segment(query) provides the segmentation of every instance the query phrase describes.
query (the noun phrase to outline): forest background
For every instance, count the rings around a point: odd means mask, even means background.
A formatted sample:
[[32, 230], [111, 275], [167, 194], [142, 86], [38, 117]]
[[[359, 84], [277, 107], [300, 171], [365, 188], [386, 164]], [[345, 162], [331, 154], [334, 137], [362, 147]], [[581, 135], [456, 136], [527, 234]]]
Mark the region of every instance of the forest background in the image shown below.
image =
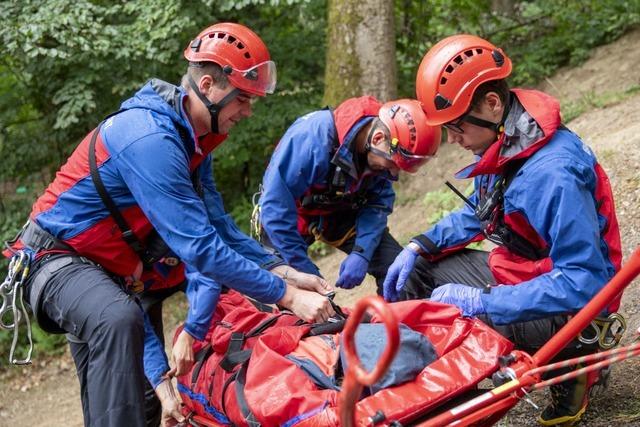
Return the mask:
[[[201, 28], [218, 21], [240, 22], [255, 30], [265, 41], [278, 68], [277, 93], [255, 103], [252, 119], [237, 125], [227, 142], [215, 152], [214, 169], [216, 182], [228, 209], [242, 229], [248, 230], [252, 194], [256, 191], [269, 157], [283, 132], [299, 115], [328, 105], [333, 106], [351, 96], [370, 94], [383, 100], [415, 96], [415, 74], [421, 58], [434, 43], [446, 36], [462, 32], [476, 34], [505, 49], [516, 65], [509, 82], [515, 86], [534, 86], [561, 66], [576, 65], [587, 58], [592, 48], [610, 42], [640, 23], [640, 0], [425, 0], [236, 0], [167, 0], [111, 1], [26, 0], [0, 2], [0, 185], [0, 237], [3, 241], [13, 237], [27, 217], [33, 203], [80, 140], [152, 76], [177, 84], [186, 67], [181, 51]], [[46, 353], [60, 350], [64, 336], [50, 336], [34, 330], [38, 350]], [[7, 348], [11, 335], [0, 333], [0, 347]], [[564, 109], [564, 120], [579, 112]]]

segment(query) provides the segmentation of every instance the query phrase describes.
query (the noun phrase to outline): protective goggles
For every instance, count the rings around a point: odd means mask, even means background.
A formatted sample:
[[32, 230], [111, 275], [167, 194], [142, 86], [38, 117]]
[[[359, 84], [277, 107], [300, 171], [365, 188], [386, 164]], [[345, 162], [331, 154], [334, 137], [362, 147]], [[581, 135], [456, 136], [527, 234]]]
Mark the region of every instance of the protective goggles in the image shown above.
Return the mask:
[[430, 160], [434, 156], [428, 155], [416, 155], [403, 148], [399, 143], [398, 139], [393, 137], [389, 145], [389, 150], [386, 152], [373, 147], [369, 150], [374, 154], [382, 157], [393, 162], [401, 169], [411, 173], [415, 172], [423, 165]]
[[272, 94], [275, 89], [277, 81], [277, 75], [276, 66], [273, 61], [265, 61], [249, 69], [243, 70], [234, 69], [228, 66], [223, 69], [235, 86], [242, 90], [253, 93], [262, 94]]

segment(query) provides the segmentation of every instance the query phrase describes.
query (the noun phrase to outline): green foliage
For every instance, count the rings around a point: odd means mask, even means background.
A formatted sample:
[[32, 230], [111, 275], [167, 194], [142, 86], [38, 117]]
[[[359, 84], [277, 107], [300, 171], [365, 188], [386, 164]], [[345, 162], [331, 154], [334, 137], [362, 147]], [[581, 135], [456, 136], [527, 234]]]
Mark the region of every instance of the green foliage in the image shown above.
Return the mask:
[[534, 84], [563, 65], [575, 65], [586, 59], [592, 48], [616, 39], [631, 27], [640, 23], [640, 0], [544, 0], [512, 1], [513, 10], [492, 10], [492, 2], [485, 0], [396, 0], [397, 44], [399, 67], [399, 95], [404, 96], [415, 96], [415, 74], [420, 61], [431, 46], [443, 38], [458, 33], [470, 33], [486, 38], [505, 50], [515, 64], [511, 79], [513, 85], [530, 85]]
[[[461, 208], [464, 202], [452, 191], [447, 188], [429, 192], [424, 196], [423, 203], [426, 208], [425, 210], [428, 216], [426, 221], [430, 224], [434, 224], [453, 211]], [[464, 190], [464, 194], [468, 196], [473, 192], [473, 184], [471, 184]]]
[[308, 251], [309, 256], [313, 259], [317, 259], [326, 256], [334, 251], [333, 247], [321, 241], [315, 241], [309, 246]]
[[[32, 336], [34, 344], [34, 349], [31, 357], [35, 360], [39, 357], [55, 355], [61, 354], [64, 350], [64, 345], [66, 341], [64, 334], [50, 334], [45, 332], [36, 324], [32, 321]], [[9, 362], [9, 356], [13, 338], [13, 331], [0, 330], [0, 359], [0, 368], [11, 366]], [[26, 330], [22, 322], [15, 354], [15, 357], [21, 359], [27, 356], [28, 349], [28, 343]]]

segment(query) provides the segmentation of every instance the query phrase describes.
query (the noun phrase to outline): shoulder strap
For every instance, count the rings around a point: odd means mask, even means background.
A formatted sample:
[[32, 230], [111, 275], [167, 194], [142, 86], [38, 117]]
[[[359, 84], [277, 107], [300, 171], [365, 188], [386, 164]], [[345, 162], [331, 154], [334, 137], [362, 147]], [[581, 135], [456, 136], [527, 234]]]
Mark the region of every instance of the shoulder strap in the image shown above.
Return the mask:
[[96, 153], [96, 140], [104, 121], [103, 121], [96, 128], [91, 138], [89, 146], [89, 164], [91, 177], [94, 185], [103, 203], [116, 223], [122, 234], [123, 239], [140, 258], [144, 263], [148, 263], [150, 259], [148, 252], [142, 243], [132, 231], [129, 225], [124, 218], [113, 200], [109, 195], [100, 176], [97, 166]]
[[[139, 257], [144, 265], [150, 265], [157, 261], [162, 256], [154, 256], [133, 232], [113, 200], [108, 193], [98, 171], [96, 155], [96, 143], [101, 127], [107, 119], [119, 113], [120, 111], [108, 115], [96, 128], [90, 140], [88, 158], [89, 156], [89, 164], [92, 181], [103, 203], [116, 223], [121, 232], [123, 239]], [[204, 197], [203, 187], [200, 180], [199, 167], [196, 167], [191, 175], [193, 186], [200, 198]], [[188, 135], [186, 130], [181, 126], [176, 124], [176, 128], [183, 142], [188, 141]], [[163, 252], [162, 250], [157, 253]]]

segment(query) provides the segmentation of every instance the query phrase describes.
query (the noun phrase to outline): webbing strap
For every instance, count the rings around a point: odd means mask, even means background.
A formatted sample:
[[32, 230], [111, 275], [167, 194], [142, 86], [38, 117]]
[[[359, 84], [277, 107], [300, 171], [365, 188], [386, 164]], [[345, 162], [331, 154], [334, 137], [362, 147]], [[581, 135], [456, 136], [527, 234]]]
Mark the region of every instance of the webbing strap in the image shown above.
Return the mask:
[[[240, 363], [236, 361], [240, 358], [236, 355], [241, 352], [245, 341], [245, 337], [244, 333], [240, 332], [234, 332], [231, 334], [231, 338], [224, 356], [221, 360], [219, 364], [220, 367], [227, 372], [232, 372], [235, 367]], [[244, 350], [249, 352], [249, 356], [246, 358], [250, 357], [250, 350]]]
[[146, 264], [150, 262], [149, 255], [142, 243], [132, 231], [131, 228], [124, 218], [113, 200], [109, 195], [100, 176], [97, 166], [96, 153], [96, 145], [97, 137], [104, 121], [103, 121], [96, 128], [91, 138], [89, 146], [89, 160], [90, 172], [93, 183], [103, 203], [116, 223], [122, 234], [123, 239], [140, 258]]
[[[154, 229], [149, 236], [152, 236], [155, 232], [154, 247], [151, 252], [148, 247], [139, 240], [123, 216], [115, 203], [108, 193], [99, 173], [97, 166], [96, 151], [95, 147], [98, 135], [103, 124], [107, 119], [119, 113], [119, 111], [110, 115], [97, 126], [90, 140], [88, 158], [89, 156], [89, 164], [92, 181], [103, 203], [116, 223], [122, 234], [122, 238], [139, 257], [142, 262], [147, 266], [151, 265], [164, 256], [170, 250]], [[204, 199], [204, 192], [199, 173], [199, 167], [196, 167], [191, 176], [192, 183], [196, 192], [200, 198]], [[186, 147], [190, 138], [186, 129], [176, 123], [176, 128], [183, 143]]]
[[246, 381], [246, 374], [248, 363], [245, 362], [239, 370], [237, 376], [235, 389], [236, 393], [236, 398], [240, 411], [248, 425], [251, 427], [261, 427], [260, 423], [252, 412], [249, 406], [244, 392]]
[[232, 372], [235, 367], [249, 359], [251, 355], [251, 350], [242, 350], [246, 339], [259, 335], [271, 326], [273, 326], [279, 318], [286, 313], [280, 313], [272, 317], [271, 317], [264, 321], [248, 333], [246, 335], [241, 332], [233, 332], [228, 346], [224, 356], [219, 364], [221, 368], [227, 372]]
[[195, 356], [195, 363], [191, 379], [191, 389], [193, 390], [197, 381], [202, 368], [207, 358], [212, 354], [213, 350], [211, 344], [207, 344], [207, 345], [198, 351]]

